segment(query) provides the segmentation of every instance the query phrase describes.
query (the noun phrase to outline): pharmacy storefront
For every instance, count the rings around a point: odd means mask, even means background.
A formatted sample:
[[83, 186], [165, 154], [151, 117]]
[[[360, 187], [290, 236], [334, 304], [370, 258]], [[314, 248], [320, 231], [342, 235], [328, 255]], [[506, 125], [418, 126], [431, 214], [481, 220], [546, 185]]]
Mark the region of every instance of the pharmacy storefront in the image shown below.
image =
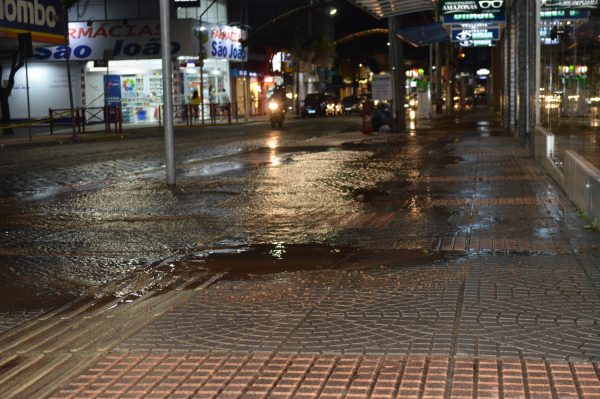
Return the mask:
[[204, 101], [205, 119], [208, 119], [208, 105], [211, 100], [221, 103], [228, 100], [235, 104], [235, 90], [232, 90], [232, 83], [230, 79], [230, 63], [236, 64], [246, 60], [246, 53], [241, 44], [241, 40], [245, 38], [246, 32], [236, 27], [206, 23], [197, 27], [197, 35], [201, 40], [204, 59], [202, 63], [196, 57], [188, 59], [180, 58], [181, 79], [183, 84], [183, 96], [187, 99], [191, 98], [194, 91], [198, 91]]
[[[104, 107], [109, 100], [111, 105], [119, 105], [122, 109], [124, 123], [157, 122], [159, 115], [159, 107], [162, 103], [162, 73], [159, 20], [100, 21], [69, 23], [69, 50], [63, 46], [35, 48], [31, 66], [39, 77], [34, 86], [30, 81], [31, 94], [36, 97], [32, 104], [32, 116], [46, 116], [49, 108], [69, 108], [64, 95], [60, 96], [57, 91], [65, 91], [66, 59], [68, 50], [70, 55], [75, 105], [91, 109]], [[210, 35], [202, 47], [206, 49], [210, 46], [201, 74], [198, 56], [201, 52], [200, 27], [195, 20], [173, 20], [171, 30], [172, 44], [171, 49], [174, 60], [173, 89], [176, 113], [181, 113], [194, 90], [204, 90], [206, 104], [209, 100], [209, 88], [229, 93], [229, 62], [233, 57], [218, 48], [229, 44], [222, 33], [210, 26]], [[11, 102], [21, 104], [26, 91], [18, 89], [26, 87], [23, 74], [18, 74], [16, 90]], [[200, 83], [202, 74], [204, 78], [204, 84]], [[16, 119], [25, 116], [16, 114]]]

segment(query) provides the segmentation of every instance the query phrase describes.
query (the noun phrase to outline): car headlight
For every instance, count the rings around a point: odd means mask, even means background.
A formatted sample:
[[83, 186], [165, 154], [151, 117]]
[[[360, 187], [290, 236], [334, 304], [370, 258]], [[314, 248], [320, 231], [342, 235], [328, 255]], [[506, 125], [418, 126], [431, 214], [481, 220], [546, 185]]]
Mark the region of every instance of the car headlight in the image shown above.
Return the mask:
[[270, 103], [269, 101], [268, 107], [271, 111], [275, 111], [279, 109], [279, 104], [277, 102], [273, 101], [271, 101]]

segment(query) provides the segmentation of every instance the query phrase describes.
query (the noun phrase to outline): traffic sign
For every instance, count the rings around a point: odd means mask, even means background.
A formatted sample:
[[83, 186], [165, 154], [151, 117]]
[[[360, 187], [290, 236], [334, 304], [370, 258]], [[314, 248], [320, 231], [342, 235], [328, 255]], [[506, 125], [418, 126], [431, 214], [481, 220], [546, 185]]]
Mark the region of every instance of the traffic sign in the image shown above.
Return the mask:
[[480, 29], [452, 29], [451, 33], [452, 41], [457, 42], [468, 40], [500, 40], [500, 31], [498, 28], [490, 29]]

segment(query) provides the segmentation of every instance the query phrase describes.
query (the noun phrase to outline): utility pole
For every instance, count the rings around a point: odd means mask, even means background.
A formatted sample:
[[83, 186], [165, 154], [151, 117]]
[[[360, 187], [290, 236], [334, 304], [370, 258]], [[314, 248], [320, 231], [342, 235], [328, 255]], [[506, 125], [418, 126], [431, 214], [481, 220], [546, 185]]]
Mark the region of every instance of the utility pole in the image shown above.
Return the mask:
[[73, 95], [72, 78], [70, 66], [70, 58], [71, 50], [69, 47], [68, 24], [68, 8], [65, 8], [64, 13], [64, 46], [66, 50], [66, 59], [65, 63], [67, 71], [68, 88], [69, 96], [70, 110], [72, 130], [72, 141], [76, 141], [78, 139], [77, 135]]
[[164, 131], [165, 139], [166, 163], [166, 180], [168, 185], [172, 186], [176, 185], [174, 146], [174, 131], [173, 108], [172, 81], [171, 39], [170, 24], [170, 8], [169, 0], [160, 0], [160, 24], [161, 38], [162, 60], [163, 86]]
[[389, 42], [390, 74], [392, 78], [392, 90], [393, 98], [392, 103], [395, 120], [395, 132], [406, 132], [406, 112], [404, 107], [406, 92], [406, 86], [404, 67], [404, 63], [403, 44], [396, 35], [396, 33], [400, 27], [400, 21], [398, 16], [393, 16], [388, 18], [389, 36]]

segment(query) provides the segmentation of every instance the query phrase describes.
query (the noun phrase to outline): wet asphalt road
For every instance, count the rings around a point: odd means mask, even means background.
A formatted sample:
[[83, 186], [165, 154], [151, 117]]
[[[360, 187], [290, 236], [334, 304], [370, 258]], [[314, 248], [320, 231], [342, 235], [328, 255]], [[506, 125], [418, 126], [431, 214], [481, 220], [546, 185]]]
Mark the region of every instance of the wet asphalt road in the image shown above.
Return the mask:
[[[459, 132], [450, 120], [441, 129], [420, 131], [415, 135], [381, 135], [367, 141], [358, 131], [360, 121], [357, 116], [289, 121], [282, 131], [272, 129], [264, 122], [239, 126], [178, 130], [176, 136], [178, 186], [171, 189], [164, 184], [163, 141], [159, 130], [131, 132], [126, 140], [36, 147], [8, 148], [0, 153], [0, 233], [2, 237], [0, 248], [0, 311], [15, 310], [37, 311], [58, 306], [84, 293], [118, 289], [117, 282], [128, 279], [134, 271], [145, 277], [121, 294], [141, 291], [165, 272], [154, 267], [165, 258], [213, 249], [235, 252], [250, 245], [254, 250], [273, 258], [318, 259], [303, 266], [311, 268], [330, 265], [330, 251], [354, 256], [357, 248], [367, 251], [390, 250], [405, 251], [401, 257], [428, 260], [423, 248], [434, 238], [478, 233], [549, 239], [562, 233], [555, 221], [563, 218], [556, 206], [541, 207], [540, 224], [516, 223], [522, 218], [533, 217], [526, 208], [521, 212], [477, 214], [460, 208], [430, 205], [441, 198], [464, 198], [482, 194], [501, 183], [487, 181], [474, 153], [455, 154], [453, 148], [463, 137], [504, 134], [494, 123], [463, 123]], [[471, 183], [451, 180], [458, 172], [483, 176]], [[518, 186], [507, 184], [505, 195], [515, 197], [523, 195]], [[540, 185], [540, 198], [556, 195]], [[246, 258], [244, 265], [251, 269], [253, 263]], [[507, 172], [518, 165], [504, 165]]]
[[309, 213], [322, 208], [342, 206], [351, 199], [352, 182], [338, 184], [339, 174], [354, 173], [335, 168], [325, 172], [319, 181], [312, 178], [330, 163], [359, 162], [369, 155], [357, 149], [342, 150], [333, 142], [331, 155], [324, 157], [317, 155], [328, 149], [318, 145], [308, 148], [296, 147], [299, 142], [358, 130], [358, 117], [335, 118], [288, 121], [283, 131], [273, 130], [264, 122], [238, 126], [176, 130], [178, 187], [171, 189], [164, 184], [164, 147], [160, 129], [132, 131], [125, 140], [4, 149], [0, 154], [0, 271], [1, 291], [0, 311], [28, 310], [54, 307], [81, 294], [125, 277], [128, 273], [163, 258], [208, 247], [221, 240], [234, 245], [255, 241], [310, 242], [323, 241], [332, 237], [333, 231], [313, 229], [304, 225], [288, 226], [297, 210]]

